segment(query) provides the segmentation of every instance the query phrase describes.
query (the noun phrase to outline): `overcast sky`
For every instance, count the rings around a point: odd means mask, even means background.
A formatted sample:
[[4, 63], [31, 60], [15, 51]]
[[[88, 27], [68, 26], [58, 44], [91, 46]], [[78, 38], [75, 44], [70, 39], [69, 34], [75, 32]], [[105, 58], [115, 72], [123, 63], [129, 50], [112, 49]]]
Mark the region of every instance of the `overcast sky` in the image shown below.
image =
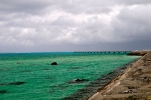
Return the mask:
[[151, 0], [0, 0], [0, 52], [37, 52], [62, 51], [91, 51], [114, 50], [136, 50], [151, 49]]

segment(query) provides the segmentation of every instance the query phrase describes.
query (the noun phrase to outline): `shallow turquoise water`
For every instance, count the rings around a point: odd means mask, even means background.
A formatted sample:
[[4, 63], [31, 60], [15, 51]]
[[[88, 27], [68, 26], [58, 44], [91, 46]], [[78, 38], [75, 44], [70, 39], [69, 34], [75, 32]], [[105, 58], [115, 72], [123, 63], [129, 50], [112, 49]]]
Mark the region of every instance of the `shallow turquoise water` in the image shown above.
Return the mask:
[[[127, 56], [124, 54], [85, 54], [63, 53], [19, 53], [13, 54], [0, 54], [0, 100], [34, 100], [59, 100], [65, 97], [69, 96], [74, 93], [78, 90], [85, 87], [87, 85], [91, 82], [105, 74], [106, 74], [123, 65], [135, 59], [139, 58], [140, 57], [132, 56]], [[75, 79], [86, 79], [90, 81], [88, 81], [80, 83], [71, 84], [68, 82]], [[50, 64], [55, 61], [59, 64], [55, 66], [54, 66]], [[21, 84], [13, 84], [16, 82], [25, 82]]]

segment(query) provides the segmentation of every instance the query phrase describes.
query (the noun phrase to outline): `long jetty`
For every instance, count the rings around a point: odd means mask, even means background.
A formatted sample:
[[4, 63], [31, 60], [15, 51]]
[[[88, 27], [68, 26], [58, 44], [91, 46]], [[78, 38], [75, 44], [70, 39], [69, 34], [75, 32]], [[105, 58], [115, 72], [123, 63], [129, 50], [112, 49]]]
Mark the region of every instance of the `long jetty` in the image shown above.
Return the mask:
[[132, 51], [77, 51], [73, 53], [82, 54], [128, 54]]

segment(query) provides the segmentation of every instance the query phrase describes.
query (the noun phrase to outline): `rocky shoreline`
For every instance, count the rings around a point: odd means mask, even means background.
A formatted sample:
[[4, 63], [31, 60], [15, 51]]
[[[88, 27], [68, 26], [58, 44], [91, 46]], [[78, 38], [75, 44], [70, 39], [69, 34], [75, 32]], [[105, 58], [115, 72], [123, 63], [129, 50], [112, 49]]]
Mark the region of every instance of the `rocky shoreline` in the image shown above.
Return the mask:
[[114, 79], [112, 80], [107, 84], [103, 87], [96, 93], [91, 97], [87, 100], [151, 100], [151, 51], [134, 51], [136, 52], [132, 52], [128, 55], [135, 55], [142, 56], [141, 58], [134, 63], [133, 63], [123, 72]]
[[102, 76], [102, 77], [99, 78], [94, 81], [93, 81], [84, 88], [83, 88], [79, 90], [75, 93], [71, 95], [68, 97], [63, 98], [63, 100], [86, 100], [95, 93], [100, 90], [100, 87], [103, 87], [106, 83], [111, 82], [109, 81], [115, 78], [116, 78], [117, 75], [121, 73], [121, 72], [127, 68], [127, 66], [128, 66], [132, 63], [136, 61], [135, 59], [134, 61], [133, 61], [118, 68], [107, 74]]
[[[131, 64], [135, 62], [140, 58], [136, 58], [138, 59], [135, 59], [132, 61], [119, 67], [107, 74], [106, 74], [99, 78], [93, 81], [89, 84], [83, 88], [79, 90], [75, 93], [71, 95], [68, 97], [63, 98], [63, 100], [88, 100], [89, 98], [90, 97], [98, 91], [100, 91], [101, 88], [99, 88], [104, 86], [111, 81], [111, 80], [116, 78], [116, 76], [117, 76], [121, 73], [126, 69], [127, 69], [127, 67], [131, 65]], [[72, 81], [71, 82], [72, 84]]]

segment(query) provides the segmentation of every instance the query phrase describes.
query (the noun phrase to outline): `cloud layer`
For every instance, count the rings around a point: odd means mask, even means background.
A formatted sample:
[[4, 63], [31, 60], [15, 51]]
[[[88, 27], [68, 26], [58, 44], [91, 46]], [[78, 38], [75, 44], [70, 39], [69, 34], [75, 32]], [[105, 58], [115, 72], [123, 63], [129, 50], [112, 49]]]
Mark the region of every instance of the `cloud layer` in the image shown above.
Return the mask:
[[64, 1], [60, 0], [28, 0], [24, 1], [20, 0], [1, 0], [0, 5], [0, 47], [0, 52], [22, 52], [45, 51], [80, 51], [82, 50], [87, 51], [96, 50], [94, 51], [109, 50], [124, 50], [147, 49], [151, 49], [150, 45], [151, 41], [151, 11], [150, 13], [151, 5], [151, 0], [114, 0], [110, 1], [102, 0], [68, 0]]

